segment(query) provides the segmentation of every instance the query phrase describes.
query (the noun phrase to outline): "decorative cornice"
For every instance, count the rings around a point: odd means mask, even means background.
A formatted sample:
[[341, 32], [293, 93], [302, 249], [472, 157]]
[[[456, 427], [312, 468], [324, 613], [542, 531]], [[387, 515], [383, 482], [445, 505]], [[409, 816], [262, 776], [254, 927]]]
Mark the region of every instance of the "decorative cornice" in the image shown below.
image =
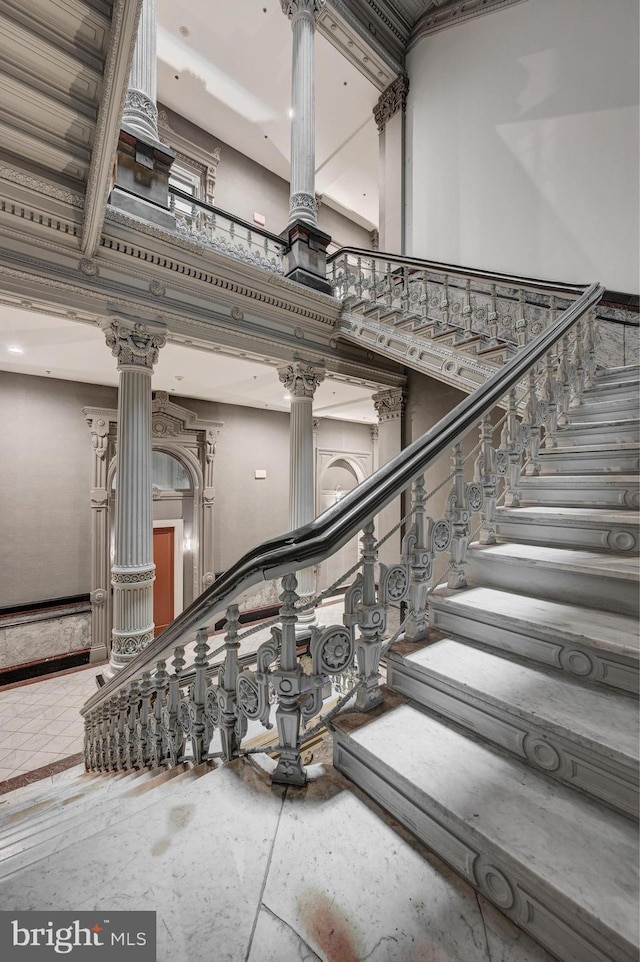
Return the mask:
[[313, 399], [316, 389], [325, 378], [326, 372], [321, 366], [303, 362], [297, 362], [277, 369], [279, 378], [292, 398], [304, 398]]
[[400, 419], [403, 413], [406, 399], [405, 392], [401, 389], [389, 389], [375, 393], [372, 398], [377, 414], [380, 423]]
[[160, 350], [166, 342], [166, 335], [149, 332], [144, 325], [139, 323], [128, 325], [121, 321], [112, 321], [110, 325], [105, 332], [106, 343], [118, 361], [118, 367], [131, 366], [150, 372], [157, 361]]
[[78, 208], [84, 208], [84, 199], [82, 195], [18, 169], [4, 163], [0, 163], [0, 180], [8, 181], [50, 197]]
[[355, 16], [349, 4], [341, 0], [333, 0], [323, 10], [317, 18], [317, 30], [380, 91], [384, 90], [396, 75], [402, 71], [402, 65], [374, 35], [371, 31], [368, 31], [359, 18]]
[[444, 29], [518, 3], [524, 2], [524, 0], [465, 0], [464, 4], [456, 0], [449, 0], [444, 4], [440, 4], [437, 8], [428, 10], [415, 24], [406, 48], [407, 52], [424, 37]]
[[406, 107], [407, 96], [409, 88], [409, 78], [405, 75], [399, 75], [381, 95], [373, 110], [379, 134], [383, 132], [388, 121], [400, 110], [405, 111]]

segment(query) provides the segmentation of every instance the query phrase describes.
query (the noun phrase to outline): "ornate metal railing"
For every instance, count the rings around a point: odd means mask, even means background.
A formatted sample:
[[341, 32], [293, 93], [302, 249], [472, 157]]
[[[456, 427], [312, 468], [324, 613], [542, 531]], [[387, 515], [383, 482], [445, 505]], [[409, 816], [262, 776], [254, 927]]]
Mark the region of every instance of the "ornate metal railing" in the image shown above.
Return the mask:
[[[596, 374], [595, 308], [603, 288], [593, 284], [549, 327], [424, 435], [308, 525], [257, 546], [227, 571], [121, 672], [85, 703], [85, 760], [89, 769], [116, 770], [162, 764], [175, 766], [187, 757], [199, 762], [216, 755], [229, 760], [241, 754], [268, 750], [279, 755], [272, 779], [284, 784], [303, 784], [306, 777], [301, 755], [303, 744], [352, 698], [358, 710], [367, 711], [381, 700], [379, 664], [382, 653], [401, 633], [406, 640], [417, 641], [428, 633], [427, 603], [430, 592], [443, 578], [451, 589], [466, 585], [467, 552], [472, 537], [487, 545], [495, 541], [497, 504], [519, 505], [521, 474], [538, 474], [540, 446], [555, 447], [557, 432]], [[294, 572], [326, 559], [362, 529], [360, 562], [342, 577], [345, 583], [355, 574], [345, 593], [343, 624], [312, 628], [307, 652], [301, 661], [296, 630], [297, 617], [326, 597], [299, 600]], [[238, 664], [243, 637], [239, 630], [238, 599], [253, 583], [282, 577], [281, 612], [270, 638], [258, 647], [255, 669]], [[377, 563], [377, 550], [399, 527], [376, 540], [374, 518], [410, 485], [413, 493], [398, 563], [387, 566]], [[242, 746], [251, 722], [270, 727], [274, 711], [278, 741], [267, 749]], [[425, 473], [445, 454], [451, 451], [451, 474], [427, 495]], [[304, 728], [321, 711], [327, 680], [334, 678], [340, 698], [310, 731]], [[225, 642], [212, 653], [208, 639], [217, 613], [227, 610]], [[389, 637], [387, 623], [390, 605], [404, 603], [407, 609], [398, 629]], [[447, 485], [451, 486], [443, 510], [428, 514], [428, 503]], [[479, 442], [474, 450], [463, 455], [462, 439], [479, 424]], [[225, 657], [213, 680], [210, 663], [218, 655]], [[195, 641], [192, 666], [187, 667], [185, 647]], [[436, 576], [438, 556], [445, 558], [444, 572]], [[219, 733], [219, 749], [212, 748], [215, 733]]]
[[328, 276], [333, 283], [336, 296], [341, 297], [347, 311], [356, 311], [393, 327], [402, 327], [429, 339], [449, 336], [452, 345], [474, 344], [475, 353], [482, 354], [504, 347], [506, 356], [511, 356], [555, 322], [556, 317], [582, 294], [584, 287], [471, 269], [399, 255], [347, 247], [336, 252], [328, 258]]
[[208, 204], [171, 185], [169, 189], [170, 210], [175, 214], [177, 230], [181, 234], [218, 252], [274, 273], [283, 274], [282, 255], [286, 245], [284, 239], [221, 209]]

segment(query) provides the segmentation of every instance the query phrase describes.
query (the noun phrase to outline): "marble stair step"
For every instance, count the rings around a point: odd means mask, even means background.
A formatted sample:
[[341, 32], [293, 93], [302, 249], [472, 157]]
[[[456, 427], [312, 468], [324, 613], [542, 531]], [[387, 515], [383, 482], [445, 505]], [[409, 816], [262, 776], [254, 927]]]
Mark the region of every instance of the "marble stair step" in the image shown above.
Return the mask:
[[496, 510], [496, 524], [497, 534], [500, 539], [519, 542], [605, 550], [625, 555], [638, 553], [640, 546], [640, 515], [637, 511], [559, 506], [542, 505], [536, 506], [500, 508]]
[[97, 788], [101, 787], [99, 783], [103, 779], [109, 782], [109, 789], [117, 790], [116, 785], [131, 773], [124, 772], [99, 774], [94, 772], [84, 772], [83, 766], [83, 776], [54, 786], [49, 785], [46, 790], [33, 795], [12, 799], [13, 793], [9, 793], [6, 797], [6, 803], [0, 806], [0, 811], [4, 820], [14, 824], [21, 818], [27, 818], [33, 813], [47, 811], [55, 804], [66, 799], [89, 795]]
[[638, 395], [635, 391], [632, 395], [613, 398], [584, 400], [578, 405], [569, 409], [568, 416], [570, 422], [574, 424], [586, 422], [594, 422], [627, 419], [637, 419], [640, 407]]
[[629, 819], [447, 725], [414, 706], [406, 704], [370, 715], [347, 716], [334, 722], [334, 765], [463, 877], [562, 962], [637, 962], [638, 934], [637, 827]]
[[34, 825], [31, 832], [25, 832], [19, 837], [5, 838], [0, 834], [0, 878], [5, 878], [34, 862], [44, 859], [54, 852], [75, 846], [78, 842], [91, 837], [98, 821], [103, 828], [110, 824], [111, 813], [117, 813], [120, 798], [127, 798], [127, 811], [133, 813], [144, 809], [167, 795], [178, 781], [198, 779], [214, 769], [205, 763], [197, 768], [186, 770], [182, 767], [164, 771], [155, 778], [144, 784], [136, 785], [132, 779], [124, 791], [109, 797], [98, 790], [89, 804], [69, 803], [57, 817], [44, 824]]
[[558, 446], [610, 443], [611, 441], [637, 443], [640, 435], [640, 418], [632, 418], [601, 421], [567, 423], [558, 429], [556, 436]]
[[640, 444], [627, 442], [578, 445], [563, 445], [558, 438], [558, 445], [553, 448], [544, 448], [540, 453], [540, 469], [542, 475], [555, 474], [632, 474], [640, 471]]
[[640, 382], [640, 365], [636, 364], [619, 367], [612, 367], [598, 373], [595, 379], [595, 387], [614, 384], [636, 383]]
[[602, 475], [560, 475], [530, 476], [521, 478], [521, 501], [523, 505], [539, 504], [574, 507], [597, 508], [638, 509], [640, 505], [640, 488], [638, 475], [604, 474]]
[[477, 586], [464, 589], [439, 588], [431, 595], [429, 619], [431, 626], [446, 634], [470, 640], [492, 650], [514, 655], [529, 662], [564, 673], [568, 676], [595, 683], [621, 691], [637, 693], [639, 685], [640, 645], [636, 617], [603, 611], [564, 601], [554, 601], [492, 587]]
[[638, 594], [639, 563], [637, 556], [624, 556], [584, 550], [519, 543], [484, 545], [472, 543], [468, 553], [467, 577], [470, 583], [573, 605], [578, 605], [627, 616], [638, 617], [640, 605]]
[[387, 685], [395, 691], [472, 731], [476, 735], [498, 746], [547, 774], [634, 818], [638, 815], [638, 741], [639, 713], [637, 700], [628, 696], [585, 685], [578, 679], [560, 675], [451, 638], [445, 638], [404, 656], [393, 650], [387, 655]]
[[50, 796], [53, 786], [57, 788], [70, 783], [78, 783], [86, 779], [90, 780], [92, 776], [85, 772], [84, 765], [80, 764], [56, 774], [24, 785], [0, 796], [0, 814], [13, 809], [17, 806], [32, 800]]

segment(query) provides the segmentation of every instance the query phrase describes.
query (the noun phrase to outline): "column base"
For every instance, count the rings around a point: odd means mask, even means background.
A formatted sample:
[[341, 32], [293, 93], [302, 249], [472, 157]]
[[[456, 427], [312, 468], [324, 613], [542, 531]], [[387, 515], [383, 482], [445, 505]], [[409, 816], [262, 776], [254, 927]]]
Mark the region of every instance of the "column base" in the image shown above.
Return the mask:
[[329, 295], [333, 294], [333, 288], [326, 276], [326, 249], [332, 238], [315, 226], [298, 219], [288, 226], [282, 235], [288, 243], [284, 255], [285, 276], [294, 281]]

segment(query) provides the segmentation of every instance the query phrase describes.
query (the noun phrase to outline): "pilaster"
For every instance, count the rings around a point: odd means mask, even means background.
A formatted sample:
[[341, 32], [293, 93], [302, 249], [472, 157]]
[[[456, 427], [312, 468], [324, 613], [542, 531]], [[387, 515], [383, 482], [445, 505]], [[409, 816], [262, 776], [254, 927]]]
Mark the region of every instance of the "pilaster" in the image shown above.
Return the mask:
[[404, 203], [405, 115], [409, 81], [407, 75], [399, 75], [381, 95], [373, 111], [379, 134], [379, 192], [380, 200], [378, 245], [381, 250], [396, 253], [404, 253]]
[[[393, 388], [377, 392], [372, 398], [378, 417], [378, 437], [376, 442], [378, 466], [382, 466], [402, 451], [402, 424], [406, 398], [402, 388]], [[377, 522], [377, 538], [382, 537], [399, 522], [402, 516], [400, 500], [397, 499], [380, 512]], [[400, 530], [381, 547], [379, 553], [379, 560], [386, 564], [397, 564], [399, 559], [401, 550], [401, 534]]]
[[109, 656], [110, 625], [111, 621], [109, 555], [108, 469], [114, 445], [111, 429], [116, 419], [116, 412], [83, 407], [83, 414], [90, 428], [93, 454], [92, 486], [90, 495], [92, 536], [91, 541], [91, 580], [90, 597], [92, 608], [92, 623], [90, 661], [94, 663], [105, 662]]

